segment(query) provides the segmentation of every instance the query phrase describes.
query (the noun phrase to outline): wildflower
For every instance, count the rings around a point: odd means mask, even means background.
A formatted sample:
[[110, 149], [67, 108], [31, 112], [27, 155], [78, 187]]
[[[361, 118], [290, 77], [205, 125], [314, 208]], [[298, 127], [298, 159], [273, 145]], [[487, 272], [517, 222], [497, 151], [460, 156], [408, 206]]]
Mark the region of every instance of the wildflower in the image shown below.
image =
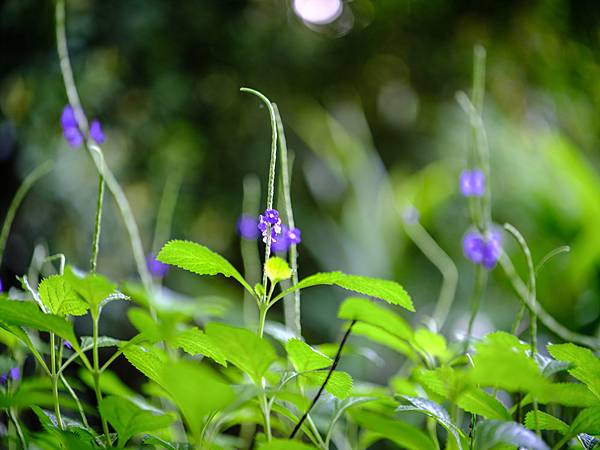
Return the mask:
[[463, 250], [466, 257], [474, 263], [482, 266], [489, 270], [494, 268], [501, 255], [502, 250], [501, 245], [501, 233], [497, 230], [491, 230], [486, 237], [475, 231], [471, 231], [466, 233], [463, 239]]
[[0, 281], [0, 293], [3, 292], [3, 286], [1, 278]]
[[9, 370], [9, 371], [5, 373], [0, 376], [0, 384], [4, 384], [10, 379], [16, 381], [20, 379], [20, 370], [18, 367], [14, 367]]
[[276, 242], [272, 242], [271, 246], [271, 250], [277, 253], [283, 253], [287, 251], [292, 244], [299, 244], [301, 241], [301, 231], [297, 228], [291, 228], [291, 229], [284, 225], [281, 226], [281, 235], [277, 238]]
[[278, 237], [282, 231], [282, 225], [281, 220], [279, 216], [279, 212], [274, 209], [266, 209], [264, 215], [259, 215], [259, 222], [257, 226], [258, 230], [260, 230], [263, 236], [263, 242], [267, 242], [268, 233], [270, 228], [271, 239], [271, 243], [277, 242]]
[[238, 232], [243, 239], [252, 240], [256, 239], [258, 236], [258, 221], [252, 216], [244, 214], [239, 217], [237, 224], [237, 228]]
[[[84, 140], [84, 136], [79, 127], [73, 108], [69, 105], [65, 106], [61, 115], [61, 120], [60, 120], [64, 138], [72, 148], [79, 148], [82, 144]], [[101, 124], [98, 120], [94, 119], [90, 125], [89, 133], [91, 138], [98, 144], [102, 144], [105, 140], [105, 136], [102, 130]]]
[[169, 267], [167, 264], [161, 262], [156, 259], [156, 255], [153, 253], [151, 253], [147, 256], [146, 261], [147, 267], [149, 271], [154, 277], [161, 278], [165, 276], [168, 271]]
[[297, 244], [301, 242], [301, 231], [297, 228], [287, 229], [287, 238], [291, 245], [292, 244]]
[[73, 350], [73, 348], [71, 344], [68, 340], [63, 340], [63, 346], [68, 349], [71, 350]]
[[459, 181], [461, 191], [464, 196], [469, 197], [480, 197], [484, 195], [485, 191], [485, 176], [483, 172], [478, 169], [471, 170], [473, 171], [466, 170], [461, 173]]

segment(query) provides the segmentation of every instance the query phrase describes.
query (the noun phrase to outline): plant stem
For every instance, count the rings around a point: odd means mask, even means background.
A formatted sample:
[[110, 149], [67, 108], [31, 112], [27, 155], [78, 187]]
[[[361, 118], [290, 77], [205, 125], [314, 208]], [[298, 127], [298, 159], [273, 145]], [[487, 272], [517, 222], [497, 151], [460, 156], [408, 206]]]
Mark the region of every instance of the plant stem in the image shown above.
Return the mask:
[[266, 319], [266, 317], [268, 309], [268, 305], [262, 302], [259, 306], [259, 320], [258, 329], [257, 333], [260, 338], [262, 338], [264, 333], [264, 327]]
[[63, 373], [60, 373], [59, 376], [65, 387], [75, 401], [83, 423], [86, 427], [90, 428], [84, 411], [79, 398], [75, 392], [67, 381]]
[[[289, 228], [291, 229], [295, 228], [291, 196], [290, 179], [291, 165], [288, 161], [288, 150], [282, 120], [277, 105], [273, 103], [277, 125], [280, 155], [280, 167], [282, 187], [283, 199], [285, 210], [285, 214]], [[301, 336], [300, 290], [297, 290], [284, 298], [284, 314], [286, 327], [292, 331], [297, 336]], [[297, 244], [291, 243], [289, 251], [289, 257], [291, 272], [292, 270], [291, 282], [293, 286], [298, 285]]]
[[480, 307], [481, 300], [487, 281], [487, 271], [482, 266], [478, 265], [476, 267], [476, 275], [475, 285], [471, 301], [471, 308], [466, 337], [465, 338], [464, 353], [467, 353], [471, 339], [474, 323]]
[[102, 211], [103, 205], [104, 183], [104, 177], [99, 173], [98, 180], [98, 193], [96, 211], [95, 223], [92, 247], [92, 252], [90, 264], [90, 269], [92, 273], [96, 273], [98, 250], [99, 252], [99, 246], [101, 230]]
[[523, 318], [526, 308], [525, 304], [522, 304], [520, 307], [512, 327], [511, 332], [513, 335], [517, 336], [519, 326]]
[[8, 413], [10, 419], [13, 423], [14, 424], [17, 435], [19, 438], [23, 450], [27, 449], [28, 447], [24, 434], [21, 427], [16, 413], [15, 412], [14, 408], [10, 407], [12, 408], [9, 408]]
[[313, 399], [309, 407], [298, 422], [289, 437], [289, 439], [293, 439], [301, 427], [310, 412], [316, 404], [323, 392], [326, 386], [337, 366], [341, 357], [341, 353], [350, 334], [354, 325], [358, 322], [354, 319], [350, 324], [343, 337], [341, 341], [335, 356], [333, 363], [330, 368], [324, 381], [320, 387], [317, 393]]
[[169, 237], [171, 231], [173, 215], [177, 204], [177, 199], [179, 194], [179, 190], [182, 182], [182, 169], [178, 167], [169, 172], [165, 183], [158, 210], [152, 246], [152, 251], [157, 253], [165, 242]]
[[[242, 235], [240, 239], [240, 248], [242, 257], [244, 272], [244, 278], [252, 287], [260, 281], [260, 257], [258, 251], [257, 241], [245, 239]], [[242, 214], [257, 218], [259, 208], [260, 198], [260, 183], [257, 175], [247, 175], [243, 181], [243, 195]], [[258, 316], [254, 304], [256, 303], [255, 298], [250, 292], [244, 289], [243, 317], [246, 326], [254, 328], [258, 321]]]
[[56, 353], [55, 337], [54, 333], [50, 333], [50, 347], [51, 369], [51, 376], [53, 393], [55, 414], [58, 426], [61, 429], [63, 429], [63, 424], [60, 410], [60, 406], [58, 392], [58, 377], [56, 369]]
[[[99, 314], [94, 314], [92, 318], [93, 322], [93, 337], [92, 335], [93, 343], [93, 371], [94, 387], [98, 408], [102, 402], [102, 397], [100, 385], [100, 377], [101, 373], [99, 365], [98, 338], [99, 318]], [[106, 443], [108, 447], [112, 446], [107, 422], [101, 415], [101, 420], [103, 432], [105, 435]]]
[[27, 193], [35, 183], [39, 179], [50, 171], [52, 167], [52, 163], [48, 161], [36, 167], [33, 171], [28, 174], [18, 189], [10, 205], [2, 226], [2, 229], [0, 233], [0, 268], [2, 265], [4, 252], [10, 229], [17, 211], [24, 198]]

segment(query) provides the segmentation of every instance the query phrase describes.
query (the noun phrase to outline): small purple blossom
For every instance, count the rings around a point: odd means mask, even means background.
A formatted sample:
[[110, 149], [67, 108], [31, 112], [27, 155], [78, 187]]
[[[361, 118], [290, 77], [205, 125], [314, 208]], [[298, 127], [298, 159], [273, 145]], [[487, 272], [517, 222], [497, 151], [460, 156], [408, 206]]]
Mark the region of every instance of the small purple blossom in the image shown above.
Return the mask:
[[73, 350], [73, 348], [71, 344], [68, 340], [63, 340], [63, 346], [68, 349], [71, 350]]
[[237, 230], [241, 237], [247, 240], [254, 240], [258, 237], [259, 223], [255, 217], [244, 214], [239, 217], [237, 224]]
[[92, 139], [99, 145], [105, 142], [105, 136], [103, 132], [102, 127], [100, 123], [97, 119], [93, 119], [90, 125], [89, 133]]
[[281, 220], [279, 217], [279, 212], [274, 209], [266, 209], [264, 215], [259, 215], [259, 221], [257, 227], [261, 232], [263, 236], [263, 242], [267, 242], [268, 233], [270, 227], [271, 239], [271, 243], [275, 243], [282, 230], [282, 225]]
[[485, 176], [483, 172], [478, 169], [471, 170], [473, 171], [466, 170], [461, 173], [459, 181], [461, 191], [464, 196], [469, 197], [480, 197], [484, 195], [485, 191]]
[[281, 223], [280, 218], [279, 212], [275, 209], [266, 209], [264, 214], [264, 218], [267, 223], [274, 225], [280, 223]]
[[278, 253], [285, 253], [288, 249], [290, 244], [288, 236], [288, 230], [287, 226], [283, 225], [281, 227], [281, 235], [274, 240], [271, 240], [271, 251]]
[[[66, 105], [63, 110], [60, 121], [63, 132], [63, 135], [65, 139], [72, 148], [78, 148], [84, 143], [84, 136], [79, 127], [74, 110], [70, 105]], [[101, 124], [98, 120], [94, 119], [90, 125], [89, 133], [91, 138], [99, 145], [105, 141], [105, 136], [102, 130]]]
[[500, 231], [496, 230], [491, 230], [486, 237], [475, 231], [470, 231], [466, 233], [463, 239], [463, 251], [466, 257], [475, 264], [481, 265], [488, 270], [492, 270], [496, 265], [501, 255], [502, 249], [501, 245], [502, 239]]
[[153, 253], [151, 253], [147, 256], [146, 261], [147, 267], [149, 271], [154, 277], [161, 278], [165, 276], [168, 271], [169, 267], [167, 264], [161, 262], [156, 259], [156, 255]]
[[0, 384], [4, 384], [10, 379], [17, 381], [20, 379], [20, 371], [19, 367], [14, 367], [9, 370], [9, 371], [5, 373], [0, 376]]
[[301, 232], [302, 231], [297, 228], [287, 229], [287, 239], [289, 240], [290, 244], [299, 244], [301, 241]]

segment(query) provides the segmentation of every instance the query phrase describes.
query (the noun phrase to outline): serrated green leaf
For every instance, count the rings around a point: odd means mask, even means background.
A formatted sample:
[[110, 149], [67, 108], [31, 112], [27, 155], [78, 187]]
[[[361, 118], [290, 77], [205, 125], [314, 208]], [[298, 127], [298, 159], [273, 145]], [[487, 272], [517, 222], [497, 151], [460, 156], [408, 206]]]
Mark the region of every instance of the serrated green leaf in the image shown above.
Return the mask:
[[184, 331], [178, 334], [173, 338], [172, 343], [174, 346], [182, 349], [186, 352], [194, 356], [200, 354], [208, 357], [212, 359], [216, 362], [226, 367], [227, 365], [226, 358], [218, 344], [214, 342], [212, 338], [197, 328], [193, 328]]
[[273, 439], [269, 442], [264, 442], [258, 445], [258, 449], [261, 450], [312, 450], [318, 447], [311, 446], [297, 441], [284, 439]]
[[500, 444], [508, 444], [526, 448], [530, 450], [549, 450], [549, 447], [539, 438], [533, 432], [514, 422], [494, 420], [486, 420], [478, 423], [474, 432], [474, 448], [481, 450], [489, 450]]
[[119, 439], [119, 446], [124, 446], [131, 437], [144, 432], [153, 431], [167, 427], [176, 419], [172, 414], [159, 414], [140, 408], [126, 399], [115, 396], [110, 396], [103, 399], [99, 406], [100, 412], [104, 419], [108, 421], [118, 433]]
[[288, 358], [298, 373], [299, 372], [304, 372], [327, 368], [333, 363], [332, 359], [320, 352], [314, 349], [304, 342], [294, 338], [289, 340], [286, 344], [285, 347], [288, 354]]
[[230, 362], [239, 369], [248, 374], [256, 384], [260, 384], [261, 378], [265, 374], [269, 367], [277, 358], [275, 351], [271, 345], [267, 340], [260, 338], [254, 333], [246, 329], [231, 326], [219, 323], [211, 322], [206, 327], [205, 331], [212, 341], [217, 344], [226, 360]]
[[235, 279], [251, 293], [253, 293], [252, 289], [237, 270], [224, 258], [220, 255], [199, 244], [193, 242], [180, 240], [174, 240], [169, 242], [162, 248], [157, 257], [157, 260], [200, 275], [212, 275], [221, 274], [227, 277], [232, 277]]
[[568, 370], [572, 376], [586, 384], [591, 391], [600, 399], [600, 359], [595, 356], [591, 350], [569, 343], [565, 344], [549, 345], [547, 348], [549, 352], [555, 359], [572, 363], [574, 367]]
[[406, 400], [410, 402], [411, 406], [400, 405], [397, 409], [398, 411], [409, 410], [415, 410], [420, 411], [433, 418], [449, 432], [454, 437], [456, 445], [459, 450], [462, 450], [462, 446], [461, 439], [465, 439], [462, 432], [452, 421], [447, 411], [440, 405], [431, 400], [419, 397], [402, 396]]
[[582, 433], [593, 435], [600, 435], [600, 406], [596, 407], [587, 408], [579, 412], [579, 413], [572, 423], [569, 429], [569, 434], [572, 436]]
[[286, 280], [290, 278], [292, 273], [288, 263], [283, 259], [279, 257], [271, 257], [265, 264], [265, 271], [271, 283], [275, 284], [281, 281]]
[[[351, 393], [353, 384], [352, 377], [347, 372], [335, 370], [332, 374], [328, 382], [325, 387], [325, 390], [336, 398], [343, 399], [347, 398]], [[303, 373], [301, 379], [314, 386], [320, 386], [326, 379], [328, 371], [319, 371], [315, 372]]]
[[402, 421], [389, 418], [373, 412], [362, 410], [354, 410], [349, 412], [349, 414], [355, 422], [364, 428], [373, 432], [393, 442], [402, 448], [410, 450], [435, 450], [436, 446], [430, 438], [422, 431], [418, 428]]
[[[531, 430], [537, 430], [535, 429], [557, 431], [564, 435], [568, 432], [569, 426], [564, 422], [562, 420], [542, 411], [537, 411], [537, 415], [534, 410], [528, 412], [525, 418], [525, 426]], [[538, 420], [536, 422], [536, 415]]]
[[104, 276], [97, 274], [87, 274], [81, 277], [76, 274], [69, 265], [65, 270], [64, 278], [70, 284], [77, 294], [89, 305], [93, 316], [97, 315], [100, 308], [105, 299], [109, 298], [115, 293], [116, 285], [112, 283]]
[[401, 317], [390, 310], [367, 299], [350, 297], [343, 301], [338, 311], [338, 318], [349, 320], [357, 320], [378, 327], [399, 338], [409, 341], [412, 339], [413, 332], [409, 324]]
[[[566, 406], [581, 407], [588, 407], [598, 405], [598, 398], [590, 391], [586, 385], [578, 383], [542, 383], [533, 390], [537, 402], [541, 404], [558, 404]], [[531, 395], [528, 394], [520, 404], [525, 405], [531, 402]]]
[[348, 275], [341, 272], [327, 272], [323, 273], [317, 273], [302, 280], [297, 284], [289, 288], [274, 298], [273, 302], [277, 301], [292, 292], [296, 290], [319, 285], [335, 285], [342, 288], [386, 301], [391, 304], [399, 305], [411, 311], [414, 311], [412, 301], [400, 284], [392, 281], [355, 275]]
[[86, 313], [90, 306], [80, 298], [68, 282], [60, 275], [53, 275], [42, 280], [38, 287], [39, 296], [42, 302], [50, 313], [61, 316], [70, 315], [78, 316]]
[[128, 343], [124, 343], [122, 347], [123, 353], [128, 361], [137, 369], [153, 381], [160, 383], [162, 370], [168, 364], [168, 357], [164, 352], [150, 345], [137, 345]]
[[363, 322], [357, 322], [354, 326], [352, 332], [355, 335], [364, 336], [377, 343], [387, 347], [409, 357], [411, 360], [415, 361], [419, 358], [410, 345], [403, 340], [379, 327]]
[[445, 338], [441, 335], [425, 328], [419, 328], [414, 335], [414, 343], [415, 347], [433, 357], [441, 358], [442, 360], [446, 359], [449, 355]]
[[190, 429], [197, 438], [199, 437], [203, 426], [203, 421], [206, 415], [220, 410], [233, 401], [236, 395], [232, 387], [225, 383], [212, 369], [201, 364], [197, 364], [187, 361], [179, 361], [170, 363], [162, 368], [159, 377], [159, 383], [169, 394], [182, 413]]
[[471, 388], [459, 395], [455, 402], [459, 407], [465, 411], [482, 416], [488, 419], [510, 420], [511, 416], [506, 409], [503, 404], [493, 397], [482, 390], [477, 388]]
[[139, 332], [143, 334], [145, 338], [153, 342], [158, 342], [164, 338], [162, 330], [158, 324], [145, 309], [139, 308], [130, 308], [127, 313], [129, 320]]
[[0, 300], [0, 324], [7, 326], [14, 326], [18, 327], [23, 326], [33, 328], [42, 331], [51, 332], [70, 342], [76, 350], [79, 350], [79, 345], [74, 333], [72, 324], [62, 317], [51, 314], [45, 314], [40, 310], [36, 304], [29, 302], [5, 300]]
[[[99, 336], [96, 344], [98, 348], [118, 347], [122, 345], [123, 341], [113, 338], [106, 336]], [[93, 349], [93, 338], [90, 336], [81, 336], [81, 345], [82, 351], [87, 351]]]

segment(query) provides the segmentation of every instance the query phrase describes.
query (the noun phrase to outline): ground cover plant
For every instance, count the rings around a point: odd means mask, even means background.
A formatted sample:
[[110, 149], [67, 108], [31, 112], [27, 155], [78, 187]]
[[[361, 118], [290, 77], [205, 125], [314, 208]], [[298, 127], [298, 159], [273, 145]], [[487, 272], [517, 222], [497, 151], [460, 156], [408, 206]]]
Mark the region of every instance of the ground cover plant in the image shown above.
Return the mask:
[[[56, 42], [67, 101], [59, 121], [66, 143], [87, 153], [97, 173], [97, 199], [89, 267], [74, 267], [59, 249], [19, 278], [21, 287], [0, 294], [0, 337], [4, 350], [0, 358], [0, 408], [3, 414], [2, 445], [8, 448], [72, 449], [105, 448], [192, 448], [323, 449], [404, 448], [414, 450], [443, 449], [524, 449], [600, 448], [600, 338], [576, 333], [559, 324], [537, 301], [537, 274], [570, 249], [565, 245], [534, 256], [517, 225], [495, 223], [489, 181], [493, 175], [482, 112], [485, 88], [485, 49], [475, 47], [472, 92], [455, 95], [472, 139], [465, 153], [466, 166], [456, 182], [469, 211], [470, 223], [465, 225], [462, 247], [475, 272], [469, 320], [461, 336], [442, 333], [456, 294], [456, 268], [419, 222], [419, 212], [409, 205], [395, 212], [403, 218], [404, 230], [442, 272], [444, 280], [431, 321], [414, 325], [411, 316], [419, 307], [398, 281], [340, 272], [298, 273], [298, 253], [302, 251], [302, 223], [294, 218], [290, 185], [291, 167], [282, 119], [276, 104], [255, 89], [241, 87], [240, 93], [264, 108], [256, 110], [270, 120], [271, 144], [266, 197], [259, 206], [250, 182], [246, 184], [244, 213], [238, 223], [244, 267], [241, 271], [223, 257], [200, 243], [165, 238], [156, 254], [145, 251], [128, 199], [106, 162], [101, 147], [106, 139], [99, 120], [87, 120], [70, 63], [65, 25], [65, 3], [56, 2]], [[219, 320], [208, 305], [188, 305], [160, 285], [167, 270], [185, 270], [199, 277], [226, 276], [244, 303], [244, 327]], [[346, 322], [336, 343], [307, 342], [302, 336], [300, 305], [302, 291], [319, 285], [348, 292], [336, 315]], [[112, 196], [128, 233], [130, 249], [139, 275], [136, 281], [107, 278], [98, 264], [104, 198]], [[504, 271], [520, 303], [511, 330], [496, 330], [479, 339], [472, 335], [477, 314], [485, 307], [486, 287], [490, 271]], [[350, 341], [355, 335], [391, 349], [403, 363], [399, 371], [382, 384], [364, 382], [339, 368], [340, 362], [354, 351]], [[127, 317], [138, 333], [128, 341], [101, 334], [103, 310], [110, 302], [129, 302]], [[52, 169], [44, 164], [27, 177], [7, 212], [0, 237], [0, 259], [20, 202], [37, 180]], [[115, 361], [124, 358], [148, 380], [137, 392], [110, 370]], [[75, 334], [74, 317], [86, 317], [91, 325], [91, 336]], [[538, 342], [538, 324], [548, 330], [556, 342], [541, 348]], [[285, 322], [279, 325], [268, 316], [282, 302]], [[160, 208], [168, 219], [174, 198]], [[508, 255], [509, 241], [514, 239], [518, 253]], [[169, 228], [166, 224], [156, 235], [163, 239]]]

